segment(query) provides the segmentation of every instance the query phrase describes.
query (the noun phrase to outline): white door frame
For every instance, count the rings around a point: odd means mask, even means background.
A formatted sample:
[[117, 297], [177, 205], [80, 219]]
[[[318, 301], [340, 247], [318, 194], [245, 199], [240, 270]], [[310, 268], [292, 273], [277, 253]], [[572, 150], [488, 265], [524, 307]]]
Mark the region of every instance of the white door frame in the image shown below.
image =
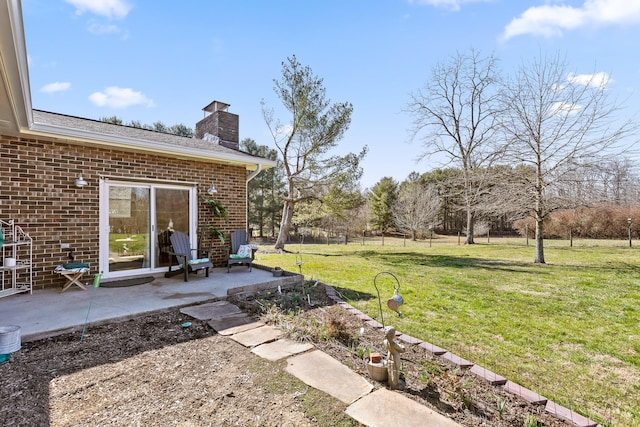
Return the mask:
[[[100, 178], [99, 184], [99, 272], [103, 273], [103, 278], [112, 278], [161, 272], [165, 271], [167, 267], [156, 267], [152, 264], [155, 262], [156, 234], [157, 225], [155, 223], [155, 188], [169, 188], [189, 190], [189, 232], [191, 247], [196, 247], [197, 241], [197, 215], [198, 211], [197, 194], [197, 184], [147, 180], [137, 180], [113, 178]], [[149, 215], [150, 251], [149, 255], [150, 267], [138, 269], [109, 272], [109, 185], [146, 187], [150, 188]]]

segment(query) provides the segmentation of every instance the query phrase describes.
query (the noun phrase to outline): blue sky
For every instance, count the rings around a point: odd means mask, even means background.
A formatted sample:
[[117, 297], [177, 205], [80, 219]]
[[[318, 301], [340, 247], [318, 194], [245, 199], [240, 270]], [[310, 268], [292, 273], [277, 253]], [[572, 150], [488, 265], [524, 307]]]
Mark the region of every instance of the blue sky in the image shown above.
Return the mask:
[[[640, 0], [391, 0], [255, 1], [76, 0], [22, 0], [33, 108], [94, 119], [116, 115], [126, 121], [182, 123], [193, 128], [203, 116], [202, 108], [214, 99], [231, 104], [229, 111], [240, 116], [240, 139], [252, 138], [259, 144], [275, 147], [261, 114], [261, 99], [278, 112], [281, 106], [273, 90], [273, 80], [281, 77], [281, 63], [293, 54], [322, 78], [330, 101], [353, 103], [352, 123], [337, 152], [358, 152], [363, 145], [369, 145], [361, 186], [370, 187], [387, 175], [401, 182], [411, 171], [426, 172], [440, 165], [436, 159], [415, 162], [422, 149], [419, 141], [410, 142], [408, 133], [412, 118], [403, 112], [411, 94], [427, 83], [434, 65], [470, 48], [498, 57], [504, 74], [514, 73], [518, 66], [545, 52], [563, 54], [574, 74], [606, 73], [610, 78], [611, 96], [625, 102], [622, 119], [636, 116], [640, 109]], [[277, 115], [285, 122], [288, 118], [283, 112]]]

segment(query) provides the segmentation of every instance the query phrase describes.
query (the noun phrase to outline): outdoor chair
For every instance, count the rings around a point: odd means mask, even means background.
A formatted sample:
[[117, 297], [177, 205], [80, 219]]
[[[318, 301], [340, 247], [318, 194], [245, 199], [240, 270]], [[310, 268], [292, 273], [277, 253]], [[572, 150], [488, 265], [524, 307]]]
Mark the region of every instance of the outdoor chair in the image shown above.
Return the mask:
[[231, 247], [226, 246], [227, 254], [227, 272], [229, 272], [231, 266], [238, 265], [247, 265], [250, 271], [252, 271], [252, 265], [257, 247], [248, 244], [248, 233], [244, 230], [237, 230], [231, 233]]
[[[199, 250], [190, 248], [189, 236], [181, 232], [176, 231], [172, 233], [170, 237], [171, 245], [171, 250], [168, 254], [173, 255], [170, 259], [168, 272], [165, 273], [165, 277], [170, 277], [181, 272], [179, 270], [172, 272], [173, 256], [177, 259], [179, 264], [178, 268], [182, 268], [184, 272], [184, 282], [188, 281], [188, 277], [189, 273], [196, 273], [200, 270], [205, 270], [206, 277], [209, 277], [209, 269], [214, 267], [210, 260], [208, 251]], [[197, 254], [194, 259], [193, 254]], [[200, 256], [204, 253], [204, 257]]]

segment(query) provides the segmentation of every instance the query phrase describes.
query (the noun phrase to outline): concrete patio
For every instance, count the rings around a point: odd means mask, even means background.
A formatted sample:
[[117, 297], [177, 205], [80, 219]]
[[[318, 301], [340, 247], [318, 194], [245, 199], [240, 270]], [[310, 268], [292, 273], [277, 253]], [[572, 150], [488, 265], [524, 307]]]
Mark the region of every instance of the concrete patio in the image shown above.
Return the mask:
[[296, 275], [292, 276], [274, 277], [271, 272], [254, 266], [253, 271], [237, 268], [227, 273], [227, 268], [214, 268], [207, 279], [203, 273], [190, 275], [189, 281], [184, 283], [182, 275], [166, 278], [161, 274], [154, 275], [154, 280], [149, 283], [126, 287], [101, 287], [94, 289], [90, 282], [85, 291], [74, 285], [61, 294], [60, 288], [34, 289], [32, 294], [17, 294], [0, 299], [0, 325], [20, 325], [22, 341], [26, 342], [83, 328], [86, 319], [89, 324], [102, 323], [117, 319], [127, 318], [146, 313], [208, 301], [224, 299], [233, 293], [285, 286], [302, 280], [302, 276]]

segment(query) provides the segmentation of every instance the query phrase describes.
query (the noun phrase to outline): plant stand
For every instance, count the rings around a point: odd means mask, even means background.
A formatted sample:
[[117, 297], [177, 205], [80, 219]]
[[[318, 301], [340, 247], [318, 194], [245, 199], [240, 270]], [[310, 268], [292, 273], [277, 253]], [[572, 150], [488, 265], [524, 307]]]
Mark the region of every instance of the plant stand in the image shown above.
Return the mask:
[[21, 227], [16, 225], [14, 219], [9, 220], [0, 220], [0, 230], [4, 239], [2, 243], [2, 266], [0, 266], [0, 297], [27, 292], [32, 293], [33, 274], [32, 265], [33, 258], [32, 243], [32, 239]]

